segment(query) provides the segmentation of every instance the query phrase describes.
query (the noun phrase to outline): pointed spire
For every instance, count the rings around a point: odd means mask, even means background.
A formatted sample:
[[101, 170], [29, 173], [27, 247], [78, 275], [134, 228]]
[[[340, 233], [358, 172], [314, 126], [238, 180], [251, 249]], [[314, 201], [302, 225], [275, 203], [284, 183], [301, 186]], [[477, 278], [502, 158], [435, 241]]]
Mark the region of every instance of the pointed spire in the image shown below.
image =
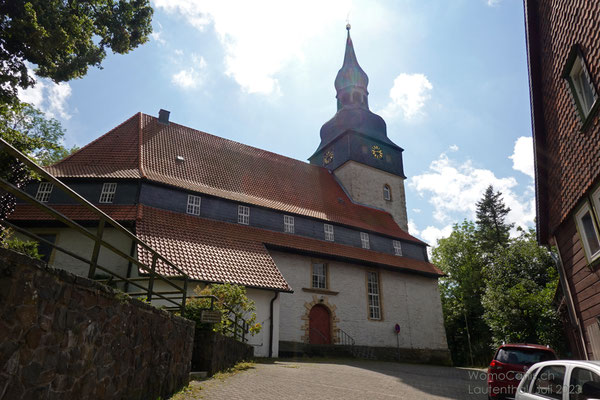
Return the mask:
[[339, 109], [347, 105], [354, 105], [363, 106], [368, 108], [367, 99], [368, 93], [367, 89], [368, 83], [368, 76], [362, 69], [358, 63], [350, 33], [351, 26], [347, 23], [346, 27], [347, 31], [347, 38], [344, 59], [342, 67], [338, 72], [335, 81], [335, 87], [337, 92], [338, 108]]

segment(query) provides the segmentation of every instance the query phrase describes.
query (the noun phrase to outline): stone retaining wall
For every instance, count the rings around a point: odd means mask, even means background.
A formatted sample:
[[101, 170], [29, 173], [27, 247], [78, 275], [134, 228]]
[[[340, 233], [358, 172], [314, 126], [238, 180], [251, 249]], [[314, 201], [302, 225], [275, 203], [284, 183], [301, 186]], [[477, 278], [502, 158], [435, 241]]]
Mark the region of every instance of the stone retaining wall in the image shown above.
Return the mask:
[[164, 399], [188, 383], [193, 343], [194, 323], [130, 298], [99, 283], [48, 267], [43, 263], [0, 248], [0, 400], [41, 399], [156, 399], [160, 396]]
[[215, 332], [211, 331], [197, 329], [195, 335], [195, 343], [193, 353], [192, 366], [193, 371], [206, 371], [210, 377], [215, 373], [231, 367], [241, 361], [250, 359], [253, 355], [253, 347], [249, 345]]

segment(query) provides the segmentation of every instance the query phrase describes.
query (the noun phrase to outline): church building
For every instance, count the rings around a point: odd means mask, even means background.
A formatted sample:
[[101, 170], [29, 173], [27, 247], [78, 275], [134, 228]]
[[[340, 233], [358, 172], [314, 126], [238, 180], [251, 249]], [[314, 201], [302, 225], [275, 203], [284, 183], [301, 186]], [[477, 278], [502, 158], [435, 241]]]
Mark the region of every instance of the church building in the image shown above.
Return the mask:
[[[311, 348], [350, 343], [362, 350], [361, 356], [441, 363], [449, 362], [438, 284], [441, 271], [429, 262], [425, 243], [408, 234], [402, 149], [388, 138], [385, 120], [368, 109], [368, 77], [358, 63], [348, 28], [344, 60], [335, 80], [337, 112], [320, 130], [321, 143], [307, 163], [229, 140], [169, 121], [169, 112], [162, 110], [157, 117], [139, 113], [46, 170], [132, 231], [195, 280], [191, 287], [224, 282], [244, 285], [257, 307], [257, 320], [263, 327], [260, 333], [250, 338], [257, 357], [309, 353]], [[94, 244], [49, 220], [29, 206], [21, 203], [10, 219], [73, 251], [89, 254]], [[94, 227], [94, 220], [48, 182], [35, 182], [26, 189], [33, 196], [87, 226]], [[107, 228], [104, 238], [125, 252], [148, 262], [150, 255]], [[54, 250], [48, 257], [51, 264], [84, 274], [88, 269], [70, 257]], [[101, 252], [99, 262], [131, 277], [144, 277], [130, 265]]]

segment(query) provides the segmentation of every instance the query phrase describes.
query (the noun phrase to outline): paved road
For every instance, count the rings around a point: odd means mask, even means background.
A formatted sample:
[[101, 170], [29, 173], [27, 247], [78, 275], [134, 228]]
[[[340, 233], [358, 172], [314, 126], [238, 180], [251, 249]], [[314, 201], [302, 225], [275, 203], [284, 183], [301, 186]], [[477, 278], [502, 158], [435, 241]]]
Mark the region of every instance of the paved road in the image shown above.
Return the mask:
[[446, 399], [485, 400], [485, 373], [477, 370], [371, 361], [308, 362], [300, 361], [277, 361], [270, 364], [256, 364], [254, 368], [229, 377], [223, 380], [213, 379], [206, 381], [193, 383], [202, 385], [201, 399], [245, 399], [250, 400], [325, 399], [408, 399], [412, 400], [429, 399]]

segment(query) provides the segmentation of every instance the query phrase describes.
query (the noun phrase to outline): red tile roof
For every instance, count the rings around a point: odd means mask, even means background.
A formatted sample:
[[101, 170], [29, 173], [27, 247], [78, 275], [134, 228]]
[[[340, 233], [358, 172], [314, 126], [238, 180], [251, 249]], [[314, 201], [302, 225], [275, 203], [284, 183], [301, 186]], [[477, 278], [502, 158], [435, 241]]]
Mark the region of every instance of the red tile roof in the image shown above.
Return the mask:
[[[320, 240], [247, 226], [206, 219], [140, 205], [139, 219], [136, 225], [138, 236], [195, 279], [214, 282], [232, 282], [250, 286], [288, 290], [289, 287], [277, 268], [266, 247], [287, 249], [325, 256], [332, 256], [353, 262], [375, 264], [403, 271], [439, 277], [443, 273], [431, 263]], [[139, 258], [146, 263], [151, 262], [151, 255], [139, 248]], [[165, 269], [159, 272], [168, 274], [169, 270]]]
[[[47, 213], [32, 205], [26, 204], [19, 204], [7, 219], [16, 221], [21, 220], [53, 220], [56, 219]], [[56, 205], [52, 204], [51, 207], [56, 211], [76, 221], [93, 221], [98, 220], [97, 215], [81, 205]], [[137, 205], [98, 205], [97, 207], [114, 219], [118, 221], [135, 221], [137, 216]]]
[[[162, 124], [154, 117], [139, 113], [122, 124], [66, 159], [48, 168], [49, 172], [59, 177], [119, 177], [128, 178], [143, 177], [153, 181], [227, 199], [320, 219], [416, 242], [423, 243], [401, 229], [387, 212], [352, 203], [334, 177], [327, 169], [215, 136], [174, 123]], [[183, 156], [184, 162], [177, 161], [176, 156]]]

